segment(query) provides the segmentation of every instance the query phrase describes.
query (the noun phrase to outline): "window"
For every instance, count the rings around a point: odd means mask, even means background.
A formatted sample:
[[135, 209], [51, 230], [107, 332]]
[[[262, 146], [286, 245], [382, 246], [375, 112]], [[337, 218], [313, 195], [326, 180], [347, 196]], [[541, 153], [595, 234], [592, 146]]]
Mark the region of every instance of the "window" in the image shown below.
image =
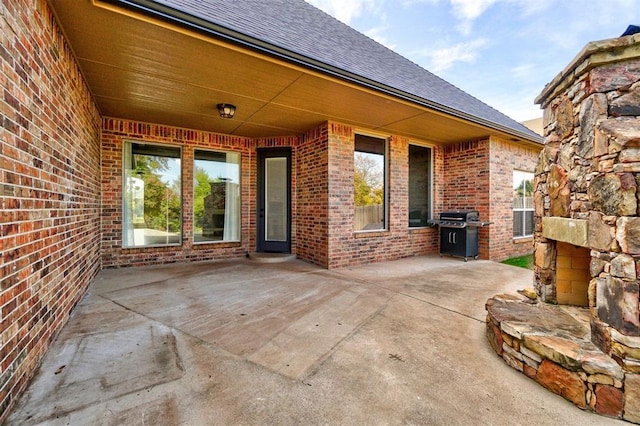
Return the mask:
[[385, 206], [386, 196], [386, 143], [385, 139], [356, 134], [355, 139], [354, 162], [354, 199], [355, 203], [354, 226], [355, 230], [380, 230], [386, 228], [386, 210]]
[[127, 142], [124, 145], [124, 163], [123, 220], [122, 224], [123, 234], [123, 247], [127, 248], [166, 245], [177, 245], [181, 243], [182, 223], [181, 211], [182, 207], [181, 192], [181, 153], [179, 148], [174, 147]]
[[430, 218], [431, 212], [431, 169], [432, 159], [431, 148], [415, 145], [409, 145], [409, 227], [424, 227], [428, 225], [427, 222]]
[[194, 193], [193, 216], [194, 242], [235, 241], [240, 241], [240, 154], [233, 152], [221, 152], [196, 150], [194, 154]]
[[523, 237], [533, 235], [533, 219], [534, 215], [533, 198], [533, 183], [534, 177], [533, 173], [518, 171], [514, 171], [513, 188], [513, 237]]

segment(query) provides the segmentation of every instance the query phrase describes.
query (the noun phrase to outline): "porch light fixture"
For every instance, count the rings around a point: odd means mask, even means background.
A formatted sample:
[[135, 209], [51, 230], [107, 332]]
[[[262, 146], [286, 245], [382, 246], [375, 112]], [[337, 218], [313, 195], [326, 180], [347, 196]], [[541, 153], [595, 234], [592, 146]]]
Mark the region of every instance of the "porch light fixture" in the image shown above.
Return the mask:
[[217, 104], [217, 109], [219, 113], [221, 118], [233, 118], [234, 115], [236, 110], [236, 108], [233, 104], [219, 103], [221, 104]]

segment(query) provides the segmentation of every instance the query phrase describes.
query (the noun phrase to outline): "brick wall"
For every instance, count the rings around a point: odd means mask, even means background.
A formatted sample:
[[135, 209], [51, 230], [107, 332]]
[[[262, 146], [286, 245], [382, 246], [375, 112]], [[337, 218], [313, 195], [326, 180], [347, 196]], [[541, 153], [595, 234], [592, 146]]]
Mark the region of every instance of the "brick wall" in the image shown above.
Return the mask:
[[323, 125], [305, 134], [296, 150], [296, 169], [298, 177], [295, 191], [297, 202], [297, 212], [292, 216], [297, 229], [295, 251], [297, 256], [310, 262], [326, 267], [328, 266], [328, 194], [328, 125]]
[[[389, 217], [387, 230], [376, 232], [354, 232], [353, 224], [354, 212], [354, 197], [353, 186], [354, 172], [353, 165], [355, 132], [352, 127], [336, 123], [328, 123], [328, 160], [329, 168], [328, 223], [329, 253], [327, 267], [334, 268], [357, 264], [382, 261], [437, 252], [438, 242], [437, 229], [427, 228], [410, 230], [408, 226], [408, 152], [409, 140], [394, 136], [389, 140], [388, 177], [388, 203]], [[436, 149], [436, 158], [440, 151]], [[437, 203], [437, 194], [433, 193]]]
[[514, 170], [534, 172], [541, 148], [518, 145], [493, 136], [490, 141], [490, 174], [491, 178], [490, 185], [490, 220], [494, 223], [485, 230], [488, 236], [490, 259], [497, 261], [533, 253], [533, 238], [513, 238], [513, 174]]
[[99, 270], [100, 207], [100, 118], [83, 78], [45, 0], [5, 0], [0, 6], [0, 81], [3, 89], [0, 104], [0, 303], [1, 310], [0, 345], [0, 424], [30, 379], [52, 340], [57, 334]]
[[533, 172], [537, 163], [539, 149], [515, 144], [495, 137], [483, 140], [467, 142], [444, 147], [444, 165], [443, 206], [445, 210], [454, 209], [475, 209], [479, 211], [481, 220], [493, 222], [491, 226], [479, 229], [479, 254], [481, 258], [499, 261], [512, 257], [533, 253], [533, 238], [513, 239], [513, 202], [512, 198], [513, 188], [513, 171], [517, 170]]
[[[112, 118], [104, 118], [102, 132], [102, 226], [103, 230], [102, 247], [103, 267], [114, 267], [170, 263], [182, 261], [210, 260], [244, 256], [246, 252], [255, 251], [256, 165], [255, 147], [280, 146], [290, 146], [295, 143], [295, 139], [283, 138], [252, 140], [245, 138], [166, 126]], [[123, 145], [124, 141], [143, 141], [149, 143], [168, 144], [182, 147], [182, 197], [183, 233], [181, 246], [123, 249], [122, 244], [122, 161]], [[239, 152], [241, 157], [241, 242], [193, 243], [193, 167], [194, 149], [208, 149]]]
[[[473, 209], [478, 210], [482, 221], [491, 221], [490, 195], [489, 191], [490, 183], [489, 157], [491, 153], [489, 140], [481, 140], [446, 146], [444, 150], [444, 191], [443, 206], [444, 210], [462, 210]], [[479, 228], [479, 258], [490, 259], [489, 234], [489, 228]]]

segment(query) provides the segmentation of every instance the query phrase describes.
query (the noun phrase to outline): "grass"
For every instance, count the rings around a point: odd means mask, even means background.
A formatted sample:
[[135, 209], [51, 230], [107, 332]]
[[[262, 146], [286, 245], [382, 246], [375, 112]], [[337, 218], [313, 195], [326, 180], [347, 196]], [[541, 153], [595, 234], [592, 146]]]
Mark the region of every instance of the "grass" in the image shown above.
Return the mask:
[[534, 261], [533, 254], [512, 258], [502, 261], [501, 263], [507, 264], [528, 269], [533, 269]]

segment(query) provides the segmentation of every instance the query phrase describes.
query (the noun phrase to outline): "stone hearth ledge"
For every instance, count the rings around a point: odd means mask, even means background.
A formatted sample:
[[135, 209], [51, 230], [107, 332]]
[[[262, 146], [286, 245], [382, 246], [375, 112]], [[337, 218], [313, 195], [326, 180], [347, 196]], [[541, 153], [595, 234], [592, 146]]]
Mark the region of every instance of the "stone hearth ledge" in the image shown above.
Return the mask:
[[535, 380], [549, 390], [564, 397], [582, 409], [640, 424], [640, 395], [634, 384], [639, 382], [640, 375], [625, 373], [618, 363], [590, 341], [589, 311], [585, 308], [551, 305], [512, 295], [502, 294], [488, 299], [486, 306], [487, 313], [486, 330], [489, 343], [508, 365]]

